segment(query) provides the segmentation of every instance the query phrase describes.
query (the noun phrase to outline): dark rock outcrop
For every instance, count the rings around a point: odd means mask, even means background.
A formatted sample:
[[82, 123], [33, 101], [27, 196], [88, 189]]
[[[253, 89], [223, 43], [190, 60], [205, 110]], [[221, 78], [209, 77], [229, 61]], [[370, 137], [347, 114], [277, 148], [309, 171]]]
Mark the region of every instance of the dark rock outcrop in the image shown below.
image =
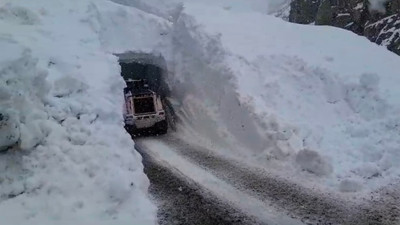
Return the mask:
[[289, 21], [292, 22], [304, 24], [308, 24], [314, 22], [318, 11], [319, 3], [320, 5], [320, 0], [295, 0], [291, 2], [291, 6], [289, 18]]
[[386, 17], [374, 23], [367, 25], [364, 30], [364, 35], [377, 44], [387, 46], [388, 49], [399, 55], [400, 55], [400, 14], [394, 14], [394, 15]]
[[389, 0], [384, 4], [385, 10], [375, 10], [371, 9], [370, 4], [368, 0], [292, 0], [289, 18], [290, 22], [305, 24], [329, 25], [346, 29], [354, 32], [355, 33], [366, 37], [373, 42], [385, 46], [391, 51], [392, 51], [400, 56], [400, 0]]

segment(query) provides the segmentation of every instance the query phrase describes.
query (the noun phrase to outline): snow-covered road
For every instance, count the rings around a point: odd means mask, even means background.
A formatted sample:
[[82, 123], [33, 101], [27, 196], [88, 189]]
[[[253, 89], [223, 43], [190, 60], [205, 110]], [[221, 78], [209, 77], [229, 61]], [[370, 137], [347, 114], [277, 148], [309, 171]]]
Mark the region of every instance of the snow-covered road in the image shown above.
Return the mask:
[[215, 195], [204, 189], [197, 183], [189, 179], [183, 174], [165, 163], [158, 160], [149, 154], [149, 149], [140, 147], [139, 150], [143, 156], [143, 162], [145, 166], [145, 172], [151, 181], [149, 191], [153, 197], [158, 206], [158, 223], [162, 225], [189, 224], [234, 224], [238, 225], [243, 224], [262, 224], [255, 219], [246, 215], [230, 206], [224, 202], [216, 200]]
[[314, 190], [305, 189], [282, 178], [276, 177], [259, 168], [250, 168], [238, 162], [227, 159], [205, 148], [188, 143], [173, 135], [162, 136], [164, 137], [135, 139], [136, 146], [144, 157], [145, 170], [151, 182], [151, 192], [159, 206], [159, 220], [161, 224], [186, 224], [189, 220], [191, 224], [308, 224], [394, 224], [397, 216], [396, 210], [391, 203], [380, 204], [380, 200], [368, 201], [361, 204], [343, 200], [330, 194], [318, 193]]

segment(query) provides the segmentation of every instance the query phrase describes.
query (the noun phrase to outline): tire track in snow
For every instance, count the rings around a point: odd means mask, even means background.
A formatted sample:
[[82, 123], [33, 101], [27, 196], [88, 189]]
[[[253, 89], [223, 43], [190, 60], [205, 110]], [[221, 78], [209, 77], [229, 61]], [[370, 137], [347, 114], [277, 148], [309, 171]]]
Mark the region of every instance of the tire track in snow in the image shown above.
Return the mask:
[[263, 224], [222, 202], [216, 200], [215, 196], [205, 191], [198, 185], [194, 182], [187, 180], [183, 174], [176, 170], [159, 162], [150, 156], [146, 148], [137, 143], [136, 147], [143, 157], [144, 171], [151, 181], [149, 191], [154, 198], [158, 205], [158, 221], [160, 225], [184, 225], [188, 224], [197, 225], [233, 225], [256, 224]]
[[[212, 196], [212, 202], [223, 202], [222, 204], [226, 205], [248, 218], [256, 218], [256, 220], [245, 222], [241, 224], [258, 224], [279, 225], [283, 224], [288, 225], [297, 225], [302, 223], [289, 217], [285, 214], [278, 211], [266, 203], [259, 200], [255, 197], [249, 195], [235, 188], [231, 185], [213, 175], [207, 171], [187, 160], [173, 150], [163, 141], [153, 138], [143, 139], [135, 140], [140, 152], [142, 152], [157, 163], [168, 169], [176, 175], [180, 175], [185, 177], [186, 182], [195, 183], [202, 190], [204, 195]], [[211, 223], [215, 225], [220, 223]], [[225, 218], [229, 220], [231, 218]]]
[[270, 204], [274, 207], [285, 211], [292, 216], [301, 219], [304, 223], [313, 224], [389, 224], [395, 224], [398, 219], [398, 215], [391, 209], [386, 209], [385, 204], [365, 205], [360, 205], [337, 198], [335, 196], [316, 192], [315, 190], [310, 190], [289, 182], [283, 179], [275, 177], [262, 170], [252, 170], [243, 166], [236, 162], [219, 157], [209, 150], [201, 147], [186, 143], [178, 138], [169, 135], [160, 138], [159, 140], [169, 146], [180, 155], [188, 159], [193, 163], [210, 172], [216, 177], [229, 183], [247, 194]]

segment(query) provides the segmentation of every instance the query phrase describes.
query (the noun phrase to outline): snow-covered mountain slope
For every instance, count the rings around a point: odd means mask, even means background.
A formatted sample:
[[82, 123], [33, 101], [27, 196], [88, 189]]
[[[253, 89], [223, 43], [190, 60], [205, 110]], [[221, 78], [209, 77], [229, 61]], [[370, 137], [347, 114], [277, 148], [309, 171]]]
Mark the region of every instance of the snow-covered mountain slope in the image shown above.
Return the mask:
[[397, 0], [356, 0], [336, 1], [314, 0], [293, 0], [290, 4], [288, 14], [283, 13], [285, 8], [283, 8], [275, 15], [291, 22], [303, 24], [307, 24], [328, 25], [342, 28], [353, 32], [359, 35], [364, 36], [373, 42], [379, 45], [385, 46], [391, 51], [400, 56], [400, 2]]
[[[151, 51], [157, 48], [159, 33], [164, 23], [153, 16], [133, 8], [126, 7], [107, 1], [15, 1], [0, 2], [0, 148], [9, 150], [5, 153], [0, 154], [0, 224], [156, 224], [156, 208], [147, 196], [148, 180], [144, 173], [140, 155], [135, 151], [133, 142], [123, 128], [122, 111], [123, 100], [122, 91], [125, 84], [119, 73], [118, 59], [112, 54], [130, 49]], [[135, 30], [128, 36], [118, 36], [119, 31], [126, 31], [125, 26]]]

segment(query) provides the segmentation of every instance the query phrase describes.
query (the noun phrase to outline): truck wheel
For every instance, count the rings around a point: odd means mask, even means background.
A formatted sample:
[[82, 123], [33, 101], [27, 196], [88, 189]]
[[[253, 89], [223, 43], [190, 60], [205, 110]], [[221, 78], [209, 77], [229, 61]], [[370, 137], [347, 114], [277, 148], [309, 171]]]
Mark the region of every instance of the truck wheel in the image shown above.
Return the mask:
[[130, 125], [125, 125], [125, 130], [129, 133], [131, 133], [132, 130], [132, 126]]
[[162, 121], [157, 123], [157, 134], [162, 135], [167, 133], [168, 128], [168, 124], [166, 120], [164, 120]]
[[138, 136], [139, 132], [140, 133], [139, 131], [135, 126], [131, 125], [125, 125], [125, 128], [128, 133], [132, 136], [134, 137]]

